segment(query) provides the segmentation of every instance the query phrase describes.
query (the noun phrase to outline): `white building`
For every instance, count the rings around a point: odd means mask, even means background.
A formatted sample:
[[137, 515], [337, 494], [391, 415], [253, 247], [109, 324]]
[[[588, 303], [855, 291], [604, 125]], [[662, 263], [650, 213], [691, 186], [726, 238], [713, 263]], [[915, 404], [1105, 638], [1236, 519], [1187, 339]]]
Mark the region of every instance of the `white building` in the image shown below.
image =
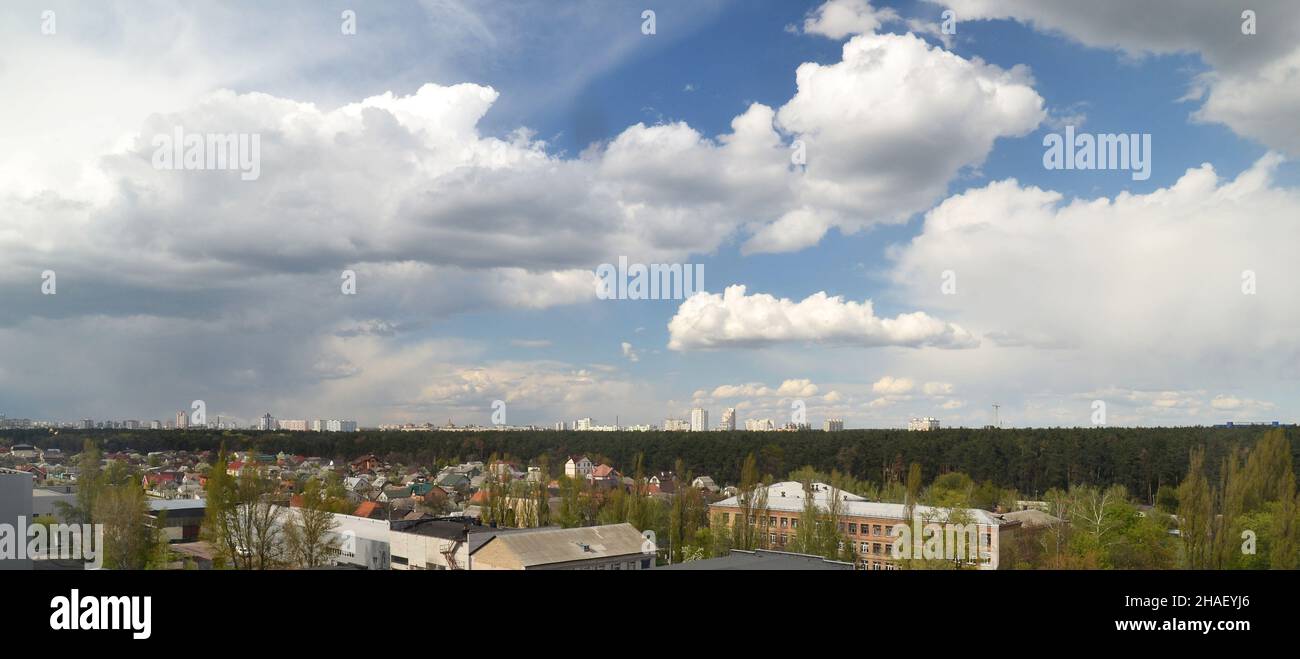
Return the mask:
[[931, 417], [924, 417], [922, 418], [913, 418], [909, 421], [908, 428], [909, 431], [928, 431], [937, 430], [941, 427], [939, 419]]
[[663, 430], [668, 431], [690, 431], [690, 422], [683, 419], [668, 418], [664, 420]]
[[[32, 520], [33, 496], [33, 479], [29, 474], [21, 473], [0, 472], [0, 524], [8, 525], [12, 529], [24, 528]], [[7, 559], [0, 555], [0, 570], [30, 570], [32, 567], [30, 559]], [[24, 538], [20, 541], [26, 543], [28, 539]]]
[[309, 430], [309, 422], [306, 420], [280, 420], [279, 425], [280, 429], [291, 431], [296, 431], [303, 432]]
[[278, 427], [276, 421], [268, 412], [258, 419], [257, 430], [274, 430]]
[[775, 423], [770, 419], [747, 419], [745, 425], [747, 431], [773, 431], [775, 428]]
[[703, 408], [698, 407], [691, 410], [690, 430], [693, 432], [709, 431], [708, 420], [708, 411]]
[[574, 429], [578, 431], [586, 431], [591, 430], [594, 421], [589, 416], [575, 421], [574, 425]]
[[735, 416], [735, 407], [732, 408], [728, 408], [724, 411], [721, 424], [721, 429], [725, 431], [733, 431], [736, 429]]
[[175, 417], [175, 429], [187, 429], [189, 425], [189, 419], [188, 414], [184, 411], [177, 411]]
[[844, 430], [844, 423], [842, 419], [836, 418], [830, 418], [825, 420], [823, 430], [829, 432], [838, 432]]
[[594, 465], [585, 455], [571, 457], [565, 464], [565, 475], [569, 478], [587, 478], [594, 470]]

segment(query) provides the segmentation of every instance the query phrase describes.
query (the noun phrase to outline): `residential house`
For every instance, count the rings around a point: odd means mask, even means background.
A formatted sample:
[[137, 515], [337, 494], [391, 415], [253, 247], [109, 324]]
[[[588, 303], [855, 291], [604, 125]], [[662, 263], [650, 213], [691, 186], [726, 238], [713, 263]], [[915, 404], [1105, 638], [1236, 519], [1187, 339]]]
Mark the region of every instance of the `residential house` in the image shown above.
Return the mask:
[[700, 476], [694, 479], [691, 484], [693, 488], [714, 492], [718, 492], [719, 488], [712, 478], [706, 475], [707, 476]]
[[596, 466], [585, 456], [572, 456], [565, 464], [565, 475], [570, 478], [586, 478], [591, 474]]

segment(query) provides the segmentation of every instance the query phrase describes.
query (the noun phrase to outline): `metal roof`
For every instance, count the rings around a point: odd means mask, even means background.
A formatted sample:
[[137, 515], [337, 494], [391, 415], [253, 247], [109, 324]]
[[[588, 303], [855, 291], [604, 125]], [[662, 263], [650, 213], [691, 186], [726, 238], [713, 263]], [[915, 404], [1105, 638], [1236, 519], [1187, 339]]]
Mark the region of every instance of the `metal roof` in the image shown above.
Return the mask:
[[[860, 517], [906, 520], [906, 508], [904, 504], [869, 501], [861, 496], [841, 490], [835, 493], [840, 500], [841, 515]], [[767, 511], [772, 512], [802, 512], [805, 504], [805, 491], [802, 483], [788, 481], [773, 484], [767, 487]], [[827, 510], [833, 488], [824, 483], [812, 483], [814, 500], [820, 509]], [[979, 509], [958, 509], [967, 512], [971, 519], [979, 524], [996, 525], [1003, 523], [994, 513]], [[913, 513], [924, 519], [945, 519], [951, 509], [917, 505]], [[738, 497], [734, 496], [715, 503], [710, 507], [739, 507]]]
[[602, 558], [642, 554], [642, 549], [645, 539], [633, 526], [627, 523], [609, 525], [560, 529], [541, 529], [526, 533], [500, 534], [482, 546], [491, 544], [500, 546], [516, 557], [524, 567], [581, 561]]

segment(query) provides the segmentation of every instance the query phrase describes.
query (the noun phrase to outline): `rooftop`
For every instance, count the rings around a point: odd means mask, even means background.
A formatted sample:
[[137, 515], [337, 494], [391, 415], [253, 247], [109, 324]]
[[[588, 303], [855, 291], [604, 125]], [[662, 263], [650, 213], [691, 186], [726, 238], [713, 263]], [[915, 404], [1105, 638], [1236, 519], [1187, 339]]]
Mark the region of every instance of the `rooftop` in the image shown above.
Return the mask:
[[729, 556], [680, 563], [659, 568], [669, 570], [790, 570], [794, 571], [817, 570], [854, 570], [853, 563], [829, 560], [818, 556], [786, 552], [763, 550], [748, 551], [740, 550], [732, 550]]
[[631, 524], [621, 523], [610, 525], [561, 529], [532, 529], [527, 533], [508, 534], [495, 536], [489, 542], [502, 545], [526, 567], [563, 563], [601, 558], [634, 555], [641, 555], [645, 538]]
[[[818, 507], [823, 510], [828, 509], [832, 492], [839, 499], [841, 514], [859, 517], [906, 520], [906, 505], [896, 503], [874, 502], [853, 493], [837, 490], [824, 483], [813, 482], [812, 486], [814, 499]], [[788, 481], [775, 483], [767, 487], [767, 510], [780, 512], [802, 512], [805, 504], [804, 486], [801, 482]], [[979, 524], [996, 525], [1003, 523], [993, 512], [977, 509], [967, 509], [973, 520]], [[917, 505], [913, 512], [925, 519], [941, 519], [947, 516], [948, 509]], [[739, 507], [738, 497], [734, 496], [715, 503], [710, 507]]]

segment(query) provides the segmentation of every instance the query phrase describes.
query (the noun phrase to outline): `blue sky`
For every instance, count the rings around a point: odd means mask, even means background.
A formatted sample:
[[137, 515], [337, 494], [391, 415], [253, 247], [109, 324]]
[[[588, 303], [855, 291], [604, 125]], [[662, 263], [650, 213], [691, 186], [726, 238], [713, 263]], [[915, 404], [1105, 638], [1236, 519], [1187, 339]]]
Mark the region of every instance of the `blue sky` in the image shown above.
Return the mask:
[[[922, 414], [956, 425], [984, 425], [995, 401], [1010, 425], [1091, 425], [1100, 400], [1114, 425], [1198, 424], [1250, 418], [1294, 420], [1299, 347], [1286, 331], [1297, 319], [1291, 258], [1282, 249], [1296, 233], [1296, 96], [1285, 91], [1300, 74], [1294, 31], [1300, 16], [1284, 3], [1261, 3], [1258, 35], [1241, 34], [1241, 17], [1195, 2], [1166, 22], [1167, 6], [1001, 2], [733, 1], [552, 3], [433, 0], [357, 7], [357, 34], [339, 34], [341, 4], [225, 5], [56, 2], [58, 33], [41, 33], [41, 4], [5, 9], [0, 82], [16, 101], [0, 117], [16, 147], [0, 159], [8, 227], [0, 226], [0, 248], [18, 265], [0, 281], [7, 303], [0, 414], [37, 418], [167, 418], [196, 398], [227, 417], [357, 418], [365, 425], [403, 421], [488, 422], [492, 400], [506, 400], [511, 423], [549, 424], [578, 417], [655, 424], [697, 406], [785, 423], [798, 400], [814, 425], [835, 415], [852, 427], [897, 427]], [[219, 173], [149, 171], [150, 137], [177, 125], [202, 131], [261, 133], [265, 177], [241, 188]], [[583, 273], [626, 254], [644, 263], [704, 263], [709, 300], [594, 300]], [[1133, 181], [1128, 172], [1045, 170], [1043, 138], [1069, 124], [1086, 133], [1150, 133], [1154, 151], [1150, 180]], [[810, 142], [807, 174], [779, 173], [791, 141]], [[341, 270], [359, 271], [359, 295], [341, 299], [334, 289]], [[61, 291], [39, 296], [39, 272], [59, 272]], [[38, 60], [67, 85], [55, 90], [29, 64]], [[940, 292], [941, 272], [956, 272], [957, 294]], [[945, 9], [956, 11], [956, 35], [939, 31]], [[656, 34], [641, 34], [645, 8], [656, 11]], [[122, 373], [139, 367], [154, 373], [144, 384]], [[797, 303], [822, 292], [832, 300], [815, 308]], [[1259, 279], [1258, 291], [1243, 293], [1244, 271]], [[754, 129], [731, 137], [738, 116]], [[800, 65], [822, 72], [800, 84]]]

